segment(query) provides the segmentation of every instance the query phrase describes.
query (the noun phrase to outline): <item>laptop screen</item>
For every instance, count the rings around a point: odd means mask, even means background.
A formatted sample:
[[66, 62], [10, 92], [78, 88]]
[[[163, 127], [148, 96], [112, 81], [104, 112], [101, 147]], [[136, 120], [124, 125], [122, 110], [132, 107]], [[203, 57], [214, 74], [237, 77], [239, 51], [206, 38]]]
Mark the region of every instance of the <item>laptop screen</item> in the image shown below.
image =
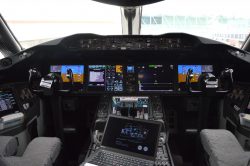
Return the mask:
[[157, 142], [158, 144], [158, 139], [161, 125], [162, 124], [157, 122], [151, 121], [139, 120], [126, 118], [113, 116], [110, 116], [106, 126], [105, 132], [102, 141], [102, 145], [104, 146], [127, 151], [136, 153], [149, 156], [151, 157], [155, 157]]

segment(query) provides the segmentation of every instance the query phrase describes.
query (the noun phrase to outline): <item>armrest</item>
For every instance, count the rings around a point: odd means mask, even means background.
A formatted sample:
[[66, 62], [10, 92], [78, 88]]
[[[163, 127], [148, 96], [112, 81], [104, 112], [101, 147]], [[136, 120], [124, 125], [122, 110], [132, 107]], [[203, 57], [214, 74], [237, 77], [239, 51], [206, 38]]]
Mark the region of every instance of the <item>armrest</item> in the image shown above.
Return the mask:
[[15, 155], [17, 151], [18, 143], [17, 139], [15, 137], [9, 136], [0, 136], [0, 156], [5, 156], [3, 157]]

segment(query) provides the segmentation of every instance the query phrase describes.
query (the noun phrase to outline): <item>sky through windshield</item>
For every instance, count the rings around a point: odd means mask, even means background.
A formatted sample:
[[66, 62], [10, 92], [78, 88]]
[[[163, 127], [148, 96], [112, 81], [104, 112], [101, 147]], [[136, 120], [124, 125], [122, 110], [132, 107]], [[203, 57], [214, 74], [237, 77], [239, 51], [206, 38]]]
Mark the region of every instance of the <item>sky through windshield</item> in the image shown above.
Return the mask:
[[[94, 33], [104, 35], [113, 35], [122, 34], [121, 21], [121, 15], [120, 7], [104, 4], [88, 0], [1, 0], [0, 11], [19, 41], [25, 49], [31, 46], [48, 40], [78, 33]], [[250, 31], [250, 13], [248, 9], [250, 5], [249, 0], [166, 0], [158, 3], [144, 6], [142, 13], [142, 25], [141, 34], [159, 34], [171, 32], [184, 32], [215, 39], [234, 46], [240, 47], [243, 42]]]

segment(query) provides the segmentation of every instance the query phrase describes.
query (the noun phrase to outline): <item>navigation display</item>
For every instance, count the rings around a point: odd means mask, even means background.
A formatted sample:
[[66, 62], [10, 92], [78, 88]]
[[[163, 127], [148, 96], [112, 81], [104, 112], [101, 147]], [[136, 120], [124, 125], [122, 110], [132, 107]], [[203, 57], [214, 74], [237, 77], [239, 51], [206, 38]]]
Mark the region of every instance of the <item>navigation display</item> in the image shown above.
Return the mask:
[[[66, 83], [69, 82], [81, 83], [82, 85], [84, 82], [84, 65], [54, 65], [50, 67], [50, 72], [55, 73], [57, 73], [61, 75], [62, 79], [62, 81]], [[72, 75], [73, 80], [70, 80], [70, 78]]]
[[139, 91], [173, 91], [173, 82], [175, 79], [174, 70], [174, 66], [172, 65], [140, 65], [142, 66], [138, 66], [138, 75]]
[[198, 81], [199, 76], [203, 73], [208, 73], [213, 72], [213, 66], [211, 65], [178, 65], [178, 83], [185, 83], [186, 81], [186, 76], [189, 69], [193, 70], [193, 75], [194, 75], [192, 79], [191, 78], [191, 83], [197, 83]]
[[89, 81], [90, 82], [97, 83], [101, 83], [100, 86], [102, 86], [103, 85], [104, 87], [104, 73], [106, 72], [102, 71], [90, 71], [89, 76], [90, 74]]
[[18, 111], [18, 107], [13, 95], [11, 91], [0, 91], [0, 117], [8, 114], [13, 113], [17, 111]]
[[105, 146], [114, 148], [127, 151], [136, 153], [153, 157], [155, 156], [156, 148], [156, 146], [158, 142], [158, 137], [161, 125], [160, 123], [153, 123], [149, 121], [141, 121], [133, 119], [134, 120], [114, 117], [110, 116], [106, 127], [104, 137], [103, 135], [102, 145]]
[[88, 88], [89, 90], [98, 91], [104, 91], [115, 92], [119, 92], [123, 91], [123, 66], [121, 65], [89, 65], [89, 74], [88, 72], [89, 78]]

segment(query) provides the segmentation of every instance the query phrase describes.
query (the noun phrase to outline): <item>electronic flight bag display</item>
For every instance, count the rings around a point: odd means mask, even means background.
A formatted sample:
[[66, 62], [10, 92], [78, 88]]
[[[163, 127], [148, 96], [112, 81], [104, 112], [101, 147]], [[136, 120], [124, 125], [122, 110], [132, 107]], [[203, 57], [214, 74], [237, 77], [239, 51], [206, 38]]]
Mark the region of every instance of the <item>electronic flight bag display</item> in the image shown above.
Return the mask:
[[153, 121], [149, 121], [133, 119], [117, 117], [110, 116], [106, 126], [105, 131], [102, 142], [102, 145], [107, 147], [111, 147], [117, 149], [123, 150], [148, 156], [153, 157], [155, 156], [157, 148], [156, 147], [158, 142], [159, 134], [161, 126], [161, 123]]

